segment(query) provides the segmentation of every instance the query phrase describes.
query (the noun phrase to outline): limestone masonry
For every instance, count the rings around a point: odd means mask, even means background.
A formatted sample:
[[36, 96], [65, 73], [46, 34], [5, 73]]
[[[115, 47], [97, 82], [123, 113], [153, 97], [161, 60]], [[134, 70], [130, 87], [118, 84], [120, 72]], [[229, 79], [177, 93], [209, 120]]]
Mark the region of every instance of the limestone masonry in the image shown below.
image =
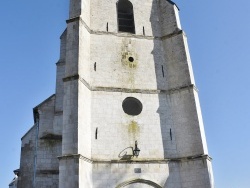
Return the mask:
[[22, 138], [20, 167], [18, 171], [17, 188], [152, 188], [214, 188], [211, 160], [208, 153], [203, 123], [197, 91], [195, 84], [186, 36], [181, 27], [178, 8], [171, 0], [71, 0], [69, 17], [66, 29], [61, 36], [60, 58], [57, 63], [56, 92], [51, 96], [33, 109], [34, 117], [34, 125]]

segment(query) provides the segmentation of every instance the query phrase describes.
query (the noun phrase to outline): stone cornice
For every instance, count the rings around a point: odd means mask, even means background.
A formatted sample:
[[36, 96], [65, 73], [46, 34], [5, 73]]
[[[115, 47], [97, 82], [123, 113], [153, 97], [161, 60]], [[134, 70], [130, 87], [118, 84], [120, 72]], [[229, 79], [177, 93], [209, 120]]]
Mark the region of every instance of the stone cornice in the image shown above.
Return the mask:
[[65, 61], [60, 60], [55, 64], [58, 66], [64, 66], [65, 65]]
[[63, 77], [63, 82], [73, 81], [74, 80], [78, 80], [80, 78], [78, 74], [74, 75], [68, 76], [64, 78]]
[[77, 159], [81, 159], [87, 162], [92, 163], [93, 163], [93, 160], [90, 159], [85, 157], [80, 154], [70, 154], [68, 155], [58, 156], [57, 158], [60, 160]]
[[95, 159], [90, 159], [81, 155], [82, 154], [73, 154], [71, 155], [67, 155], [59, 156], [58, 159], [61, 160], [76, 159], [80, 159], [93, 164], [97, 163], [112, 164], [120, 163], [119, 164], [123, 163], [130, 164], [142, 163], [151, 164], [162, 164], [167, 163], [176, 162], [180, 163], [185, 162], [199, 160], [207, 160], [212, 161], [212, 159], [209, 155], [205, 154], [196, 155], [192, 156], [183, 157], [179, 158], [175, 158], [159, 159], [137, 159], [137, 158], [130, 160], [113, 160]]
[[63, 81], [66, 82], [75, 80], [79, 80], [91, 91], [97, 91], [114, 92], [133, 93], [153, 94], [166, 94], [168, 95], [185, 90], [193, 89], [194, 90], [198, 92], [198, 90], [194, 84], [186, 85], [178, 87], [167, 89], [169, 90], [162, 90], [144, 89], [133, 89], [125, 88], [107, 87], [99, 87], [91, 86], [86, 80], [82, 78], [78, 75], [74, 75], [70, 76], [63, 78]]
[[79, 21], [81, 19], [78, 15], [78, 17], [71, 18], [67, 20], [66, 21], [67, 24], [72, 22]]
[[185, 35], [184, 31], [182, 30], [178, 30], [174, 31], [174, 32], [163, 36], [158, 38], [158, 39], [163, 40], [165, 40], [176, 36], [181, 34]]
[[138, 35], [129, 33], [121, 32], [116, 32], [98, 31], [92, 30], [84, 21], [81, 17], [74, 17], [76, 18], [71, 18], [67, 20], [66, 21], [67, 24], [78, 21], [82, 24], [89, 33], [89, 34], [102, 35], [111, 35], [119, 37], [137, 38], [138, 39], [156, 40], [165, 40], [174, 37], [178, 35], [183, 34], [185, 35], [184, 31], [178, 29], [174, 31], [173, 32], [166, 35], [160, 36], [152, 36]]
[[42, 136], [40, 139], [45, 140], [57, 140], [61, 141], [62, 139], [62, 135], [58, 135], [50, 133], [47, 134]]

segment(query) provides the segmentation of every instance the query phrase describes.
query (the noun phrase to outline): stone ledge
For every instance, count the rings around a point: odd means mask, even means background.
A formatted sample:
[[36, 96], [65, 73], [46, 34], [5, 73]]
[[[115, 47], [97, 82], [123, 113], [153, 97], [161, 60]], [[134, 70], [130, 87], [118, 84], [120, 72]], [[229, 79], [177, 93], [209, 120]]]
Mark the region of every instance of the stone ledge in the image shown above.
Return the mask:
[[81, 159], [87, 162], [92, 163], [94, 162], [90, 159], [85, 157], [80, 154], [70, 154], [68, 155], [58, 156], [57, 158], [60, 160], [77, 159]]
[[205, 159], [206, 160], [212, 161], [212, 158], [208, 155], [200, 154], [202, 155], [197, 155], [185, 157], [179, 158], [170, 158], [167, 160], [171, 161], [176, 162], [174, 161], [179, 162], [184, 162], [188, 161], [201, 160]]
[[80, 81], [91, 91], [98, 91], [115, 92], [133, 93], [154, 94], [159, 94], [161, 93], [170, 94], [184, 90], [191, 89], [193, 89], [198, 92], [198, 90], [194, 84], [187, 85], [174, 88], [173, 88], [166, 90], [156, 90], [138, 89], [131, 89], [123, 88], [105, 87], [94, 87], [90, 86], [90, 85], [87, 81], [80, 77]]
[[[78, 18], [79, 18], [81, 22], [85, 28], [89, 33], [89, 34], [102, 35], [111, 35], [119, 37], [125, 37], [141, 39], [154, 40], [163, 40], [168, 39], [180, 34], [185, 34], [183, 30], [179, 30], [173, 31], [173, 33], [168, 34], [164, 36], [152, 36], [138, 35], [129, 33], [121, 32], [115, 32], [99, 31], [95, 31], [90, 28], [80, 17], [76, 17], [78, 22]], [[76, 21], [76, 18], [71, 18], [73, 19], [67, 20], [67, 24], [68, 23], [75, 21]]]
[[185, 34], [183, 30], [177, 30], [172, 33], [161, 37], [159, 39], [163, 40], [171, 38], [181, 34], [182, 34], [186, 35]]
[[96, 87], [90, 86], [90, 84], [85, 80], [78, 75], [74, 75], [67, 77], [63, 78], [63, 81], [66, 82], [75, 80], [79, 80], [91, 91], [97, 91], [114, 92], [118, 92], [131, 93], [135, 93], [152, 94], [159, 94], [164, 93], [169, 95], [170, 94], [184, 90], [193, 89], [198, 92], [198, 90], [194, 84], [186, 85], [166, 90], [162, 90], [138, 89], [119, 88], [111, 87]]
[[55, 64], [58, 66], [64, 66], [66, 64], [65, 61], [61, 60], [60, 60]]
[[73, 17], [75, 18], [71, 18], [67, 20], [66, 21], [67, 24], [73, 22], [81, 20], [80, 19], [80, 17]]
[[161, 164], [173, 162], [177, 162], [181, 163], [183, 162], [199, 160], [207, 160], [212, 161], [212, 158], [208, 155], [201, 154], [199, 155], [184, 157], [180, 158], [176, 158], [158, 159], [139, 159], [121, 160], [110, 160], [94, 159], [90, 159], [85, 157], [80, 154], [73, 154], [71, 155], [67, 155], [59, 156], [58, 158], [59, 160], [76, 159], [81, 159], [85, 161], [93, 164], [98, 163], [111, 164], [120, 163], [118, 164], [124, 163], [128, 164], [145, 163], [147, 164], [151, 163], [156, 164], [162, 163]]
[[74, 80], [78, 80], [79, 79], [79, 75], [77, 74], [75, 75], [74, 75], [63, 78], [63, 82], [73, 81]]
[[48, 134], [47, 134], [43, 136], [39, 139], [48, 140], [62, 140], [62, 135]]

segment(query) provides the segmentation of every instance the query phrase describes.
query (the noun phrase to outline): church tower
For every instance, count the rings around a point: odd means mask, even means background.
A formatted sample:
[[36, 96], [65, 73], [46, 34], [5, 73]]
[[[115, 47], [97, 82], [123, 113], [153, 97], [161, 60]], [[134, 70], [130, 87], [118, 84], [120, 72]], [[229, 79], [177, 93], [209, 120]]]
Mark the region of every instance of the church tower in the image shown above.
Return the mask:
[[[91, 188], [214, 188], [211, 161], [208, 152], [197, 90], [195, 84], [186, 36], [181, 27], [178, 8], [171, 0], [70, 0], [70, 10], [67, 28], [61, 37], [61, 48], [60, 59], [57, 65], [57, 81], [56, 94], [52, 96], [34, 109], [35, 123], [32, 134], [28, 132], [23, 139], [22, 156], [26, 156], [24, 151], [33, 151], [36, 155], [31, 166], [33, 170], [31, 174], [33, 187]], [[46, 167], [41, 158], [45, 156], [41, 151], [47, 151], [46, 155], [54, 165]], [[20, 178], [24, 183], [24, 163], [21, 159]], [[53, 144], [48, 145], [44, 144], [46, 140], [53, 140]], [[53, 180], [53, 184], [48, 183]]]
[[63, 111], [62, 154], [60, 158], [59, 188], [78, 187], [132, 187], [201, 188], [212, 188], [212, 174], [210, 158], [208, 154], [197, 91], [194, 80], [185, 33], [181, 29], [177, 7], [173, 2], [164, 0], [148, 0], [144, 1], [132, 0], [111, 0], [107, 1], [93, 0], [70, 0], [70, 14], [67, 24], [65, 66]]

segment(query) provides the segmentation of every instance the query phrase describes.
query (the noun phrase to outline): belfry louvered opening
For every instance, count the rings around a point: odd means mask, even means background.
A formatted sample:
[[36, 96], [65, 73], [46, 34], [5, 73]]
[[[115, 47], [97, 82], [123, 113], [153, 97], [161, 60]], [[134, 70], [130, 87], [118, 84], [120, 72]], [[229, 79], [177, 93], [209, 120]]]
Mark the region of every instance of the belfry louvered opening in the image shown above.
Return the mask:
[[133, 11], [133, 7], [132, 3], [128, 0], [119, 0], [117, 4], [118, 22], [118, 31], [121, 32], [126, 32], [135, 34], [134, 16]]

